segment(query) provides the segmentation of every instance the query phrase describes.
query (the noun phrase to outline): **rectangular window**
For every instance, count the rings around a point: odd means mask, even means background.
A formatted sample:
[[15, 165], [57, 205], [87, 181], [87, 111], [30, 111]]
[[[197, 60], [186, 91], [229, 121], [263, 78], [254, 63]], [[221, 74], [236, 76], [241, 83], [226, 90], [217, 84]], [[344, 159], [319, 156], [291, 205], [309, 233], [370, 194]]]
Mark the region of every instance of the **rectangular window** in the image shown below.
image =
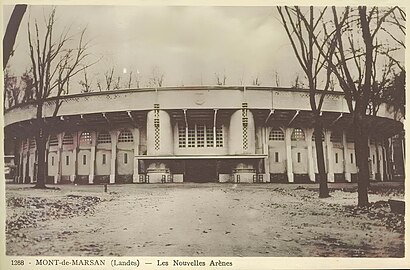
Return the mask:
[[338, 163], [338, 153], [335, 153], [335, 163]]
[[178, 142], [179, 148], [185, 148], [186, 146], [186, 128], [183, 126], [179, 126], [178, 129]]
[[66, 159], [66, 164], [68, 167], [69, 163], [69, 156], [67, 154]]
[[373, 164], [375, 164], [375, 155], [373, 153]]
[[188, 147], [191, 148], [195, 147], [195, 127], [189, 127], [188, 130]]
[[86, 165], [87, 163], [87, 156], [85, 155], [83, 155], [83, 165]]
[[124, 153], [124, 164], [128, 164], [128, 154], [126, 153]]
[[205, 130], [203, 125], [198, 125], [197, 128], [197, 147], [200, 148], [204, 147], [205, 145]]
[[297, 162], [300, 163], [301, 161], [301, 154], [299, 151], [297, 154]]
[[353, 165], [354, 162], [353, 153], [351, 153], [350, 156], [350, 160]]
[[103, 154], [102, 157], [102, 164], [106, 164], [106, 154]]
[[206, 127], [206, 143], [207, 147], [214, 147], [214, 137], [213, 128], [211, 127]]
[[52, 156], [51, 159], [51, 165], [54, 166], [54, 156]]
[[216, 130], [216, 147], [223, 147], [223, 132], [222, 127], [218, 127]]
[[275, 152], [275, 162], [279, 162], [279, 153], [277, 152]]

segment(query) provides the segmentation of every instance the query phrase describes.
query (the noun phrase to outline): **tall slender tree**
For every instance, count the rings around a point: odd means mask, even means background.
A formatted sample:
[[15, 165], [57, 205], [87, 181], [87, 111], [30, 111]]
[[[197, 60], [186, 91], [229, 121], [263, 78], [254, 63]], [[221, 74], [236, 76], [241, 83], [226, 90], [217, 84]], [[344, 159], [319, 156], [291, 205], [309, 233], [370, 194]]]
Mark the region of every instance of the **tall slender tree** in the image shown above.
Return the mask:
[[[282, 23], [291, 44], [297, 60], [307, 78], [309, 91], [309, 97], [310, 105], [314, 118], [314, 131], [319, 181], [319, 198], [329, 197], [329, 193], [325, 168], [324, 152], [322, 139], [323, 129], [323, 123], [321, 113], [325, 95], [331, 90], [331, 70], [327, 68], [327, 59], [332, 57], [335, 50], [334, 42], [329, 42], [335, 36], [329, 35], [324, 35], [321, 29], [323, 18], [327, 12], [327, 7], [315, 9], [311, 5], [305, 13], [299, 6], [290, 7], [287, 6], [283, 7], [277, 7]], [[323, 89], [318, 91], [321, 82]], [[332, 46], [326, 46], [330, 43]]]
[[52, 117], [56, 117], [59, 109], [62, 104], [61, 96], [64, 92], [68, 93], [69, 89], [69, 82], [71, 78], [86, 68], [95, 63], [85, 64], [89, 55], [87, 51], [88, 47], [88, 42], [84, 42], [84, 35], [86, 28], [79, 33], [77, 44], [71, 45], [75, 37], [69, 34], [69, 29], [64, 30], [60, 35], [55, 36], [55, 29], [56, 11], [54, 8], [45, 22], [45, 27], [41, 29], [37, 21], [34, 22], [34, 29], [28, 22], [28, 39], [34, 89], [33, 101], [36, 107], [35, 130], [37, 171], [35, 188], [45, 188], [46, 170], [46, 144], [49, 133], [49, 129], [45, 122], [44, 108], [46, 99], [53, 96], [53, 103], [54, 108]]
[[[389, 8], [385, 8], [360, 6], [356, 8], [347, 7], [340, 9], [332, 6], [332, 30], [335, 34], [335, 38], [336, 48], [334, 57], [328, 59], [328, 65], [337, 78], [340, 86], [344, 92], [348, 107], [353, 119], [353, 124], [355, 143], [356, 162], [358, 173], [358, 206], [368, 206], [369, 166], [368, 161], [369, 155], [368, 140], [369, 136], [366, 116], [369, 114], [369, 106], [377, 79], [376, 72], [380, 65], [379, 63], [380, 57], [376, 57], [377, 51], [384, 47], [389, 47], [389, 43], [381, 44], [378, 36], [389, 17], [393, 16], [394, 12], [397, 7]], [[324, 26], [325, 33], [329, 34], [330, 32], [328, 28]]]

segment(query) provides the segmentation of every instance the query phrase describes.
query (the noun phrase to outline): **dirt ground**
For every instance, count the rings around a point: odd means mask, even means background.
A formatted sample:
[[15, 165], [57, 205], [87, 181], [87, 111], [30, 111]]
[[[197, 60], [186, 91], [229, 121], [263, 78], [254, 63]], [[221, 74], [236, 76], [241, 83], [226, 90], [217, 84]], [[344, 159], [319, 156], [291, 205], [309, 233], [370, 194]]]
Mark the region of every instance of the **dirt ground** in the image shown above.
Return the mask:
[[64, 185], [58, 186], [59, 190], [33, 190], [30, 185], [6, 184], [6, 196], [7, 202], [6, 249], [7, 255], [82, 256], [241, 256], [300, 256], [375, 257], [404, 257], [404, 216], [390, 212], [387, 200], [392, 198], [403, 199], [403, 185], [398, 183], [383, 183], [373, 184], [368, 197], [373, 206], [368, 209], [359, 209], [355, 207], [357, 196], [355, 184], [330, 184], [332, 198], [318, 199], [317, 184], [300, 185], [296, 184], [183, 184], [118, 185], [108, 186], [108, 192], [104, 194], [102, 186], [82, 186]]

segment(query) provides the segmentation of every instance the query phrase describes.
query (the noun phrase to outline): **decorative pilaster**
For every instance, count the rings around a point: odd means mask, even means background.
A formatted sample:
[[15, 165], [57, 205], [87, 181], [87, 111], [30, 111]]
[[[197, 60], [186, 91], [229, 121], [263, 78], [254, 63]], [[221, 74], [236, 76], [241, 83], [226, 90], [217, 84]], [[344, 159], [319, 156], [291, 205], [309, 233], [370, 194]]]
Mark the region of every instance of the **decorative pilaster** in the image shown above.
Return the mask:
[[133, 136], [134, 148], [133, 167], [133, 183], [138, 183], [139, 181], [139, 170], [138, 172], [139, 164], [138, 158], [139, 152], [139, 130], [136, 128], [135, 127], [132, 131]]
[[313, 153], [312, 140], [314, 130], [312, 129], [306, 129], [305, 132], [305, 138], [307, 145], [307, 152], [308, 158], [307, 156], [308, 168], [308, 173], [310, 181], [315, 182], [314, 163]]
[[92, 132], [91, 135], [91, 139], [90, 164], [90, 170], [88, 182], [89, 184], [93, 184], [94, 180], [95, 170], [96, 149], [97, 136], [96, 132]]
[[347, 164], [348, 164], [349, 157], [348, 153], [347, 138], [346, 133], [344, 130], [342, 134], [343, 153], [343, 167], [344, 177], [346, 181], [351, 182], [351, 173], [349, 172]]
[[288, 182], [292, 183], [294, 182], [293, 167], [292, 161], [291, 142], [291, 135], [293, 131], [293, 129], [291, 128], [285, 128], [285, 137], [286, 155], [286, 161], [287, 167], [286, 165], [287, 170]]
[[333, 144], [331, 141], [331, 132], [330, 130], [326, 130], [325, 133], [325, 140], [327, 151], [327, 174], [328, 172], [327, 178], [329, 182], [333, 182], [335, 181], [334, 176], [334, 159]]
[[111, 138], [111, 167], [110, 180], [110, 184], [114, 184], [117, 172], [116, 168], [117, 152], [117, 142], [118, 132], [116, 131], [112, 131], [114, 132], [110, 132]]

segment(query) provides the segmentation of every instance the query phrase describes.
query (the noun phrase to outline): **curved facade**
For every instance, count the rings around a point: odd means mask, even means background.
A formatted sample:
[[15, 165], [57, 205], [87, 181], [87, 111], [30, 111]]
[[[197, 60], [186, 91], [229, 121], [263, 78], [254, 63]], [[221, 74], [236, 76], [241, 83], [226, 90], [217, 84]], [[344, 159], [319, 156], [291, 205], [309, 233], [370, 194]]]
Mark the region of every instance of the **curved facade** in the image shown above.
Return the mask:
[[[315, 182], [317, 172], [315, 144], [313, 140], [319, 139], [323, 141], [328, 182], [354, 181], [356, 173], [355, 156], [351, 125], [352, 121], [342, 93], [335, 92], [325, 96], [322, 115], [325, 131], [321, 139], [313, 137], [313, 121], [309, 103], [309, 92], [304, 90], [263, 87], [216, 87], [202, 86], [198, 87], [167, 87], [155, 89], [137, 89], [110, 91], [64, 96], [57, 117], [52, 117], [56, 100], [49, 98], [44, 107], [45, 118], [51, 132], [47, 145], [48, 183], [82, 183], [86, 184], [109, 183], [219, 182]], [[5, 132], [7, 141], [14, 141], [14, 154], [18, 165], [16, 181], [20, 183], [33, 182], [36, 170], [34, 131], [35, 105], [24, 104], [5, 111]], [[385, 107], [381, 106], [377, 117], [367, 117], [368, 128], [373, 137], [369, 139], [369, 167], [373, 180], [389, 181], [392, 177], [391, 148], [389, 138], [401, 131], [403, 127]]]

